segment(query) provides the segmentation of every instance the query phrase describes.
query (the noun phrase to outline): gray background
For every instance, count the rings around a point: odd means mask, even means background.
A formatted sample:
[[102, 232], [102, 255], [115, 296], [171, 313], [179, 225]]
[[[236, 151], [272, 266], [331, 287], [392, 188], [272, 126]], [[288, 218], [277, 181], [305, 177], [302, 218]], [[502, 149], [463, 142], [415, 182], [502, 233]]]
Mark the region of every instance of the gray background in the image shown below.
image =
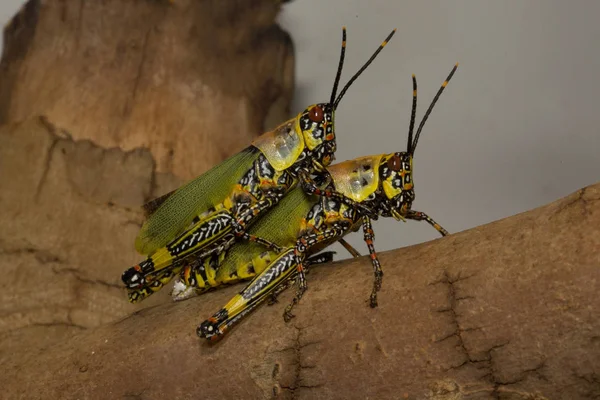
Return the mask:
[[[26, 2], [22, 0], [0, 0], [0, 23], [3, 27], [12, 17], [19, 9], [21, 5]], [[0, 43], [0, 51], [2, 46], [3, 39]]]
[[[348, 27], [348, 45], [343, 84], [395, 26], [398, 32], [380, 56], [348, 92], [337, 112], [338, 161], [365, 155], [404, 150], [410, 113], [412, 72], [416, 74], [419, 82], [418, 120], [455, 62], [460, 62], [459, 69], [438, 103], [421, 136], [415, 159], [416, 209], [428, 213], [451, 232], [461, 231], [543, 205], [600, 180], [600, 113], [597, 105], [600, 92], [600, 0], [427, 1], [369, 0], [295, 0], [284, 7], [279, 23], [294, 37], [297, 61], [297, 90], [292, 111], [299, 113], [307, 104], [328, 101], [338, 59], [342, 25]], [[405, 224], [389, 220], [375, 223], [376, 245], [380, 251], [437, 238], [437, 233], [424, 223], [409, 222]], [[0, 22], [7, 22], [23, 1], [2, 0], [0, 4]], [[366, 253], [360, 233], [349, 239], [361, 252]]]

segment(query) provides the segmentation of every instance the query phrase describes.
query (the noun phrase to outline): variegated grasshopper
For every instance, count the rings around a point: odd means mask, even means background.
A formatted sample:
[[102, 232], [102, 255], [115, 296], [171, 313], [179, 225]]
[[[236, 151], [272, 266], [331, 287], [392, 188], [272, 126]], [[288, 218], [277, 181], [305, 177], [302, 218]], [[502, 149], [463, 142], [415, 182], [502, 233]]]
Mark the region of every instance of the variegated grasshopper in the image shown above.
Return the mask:
[[[133, 295], [136, 289], [146, 287], [146, 276], [158, 277], [157, 273], [189, 258], [201, 259], [223, 253], [237, 238], [257, 242], [278, 252], [281, 248], [274, 243], [247, 233], [247, 227], [281, 200], [291, 188], [297, 185], [299, 172], [311, 173], [321, 171], [333, 160], [336, 147], [334, 128], [334, 112], [350, 86], [375, 58], [395, 33], [391, 32], [370, 58], [337, 94], [345, 54], [346, 32], [344, 27], [340, 59], [329, 103], [313, 104], [297, 116], [258, 138], [247, 148], [177, 190], [158, 199], [159, 206], [142, 227], [136, 241], [136, 248], [140, 253], [148, 255], [147, 259], [123, 272], [122, 280]], [[138, 299], [130, 297], [130, 301], [134, 302]]]
[[366, 244], [369, 250], [374, 270], [374, 283], [370, 298], [370, 307], [377, 307], [377, 293], [381, 287], [383, 273], [373, 244], [374, 236], [370, 221], [380, 216], [389, 217], [404, 221], [408, 219], [427, 222], [443, 236], [449, 233], [426, 214], [412, 209], [412, 204], [415, 198], [413, 179], [413, 158], [422, 129], [439, 97], [458, 68], [456, 64], [438, 91], [423, 118], [413, 138], [417, 99], [417, 81], [413, 74], [413, 96], [407, 151], [363, 157], [333, 165], [325, 170], [330, 179], [324, 190], [306, 173], [302, 175], [303, 190], [321, 197], [312, 207], [303, 221], [299, 236], [294, 247], [287, 248], [265, 269], [250, 282], [242, 292], [234, 297], [220, 310], [198, 326], [197, 332], [200, 337], [217, 340], [228, 328], [270, 296], [279, 292], [291, 278], [298, 282], [298, 290], [292, 302], [285, 308], [284, 319], [288, 322], [293, 316], [291, 310], [298, 302], [307, 288], [304, 271], [306, 254], [317, 246], [338, 240], [351, 231], [356, 230], [362, 225]]

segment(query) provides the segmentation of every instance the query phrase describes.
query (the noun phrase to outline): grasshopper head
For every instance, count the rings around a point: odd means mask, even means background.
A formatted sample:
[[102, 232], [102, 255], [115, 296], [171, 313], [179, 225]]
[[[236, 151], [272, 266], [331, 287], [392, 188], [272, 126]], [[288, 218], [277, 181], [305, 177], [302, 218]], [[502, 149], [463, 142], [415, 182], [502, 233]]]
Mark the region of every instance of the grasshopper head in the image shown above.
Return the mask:
[[329, 103], [322, 103], [309, 106], [299, 117], [299, 122], [306, 148], [311, 152], [313, 168], [320, 171], [334, 160], [334, 154], [336, 150], [336, 142], [334, 124], [334, 112], [339, 104], [344, 95], [352, 84], [372, 62], [394, 34], [396, 32], [395, 28], [382, 43], [370, 58], [354, 75], [337, 95], [337, 91], [341, 76], [345, 54], [346, 42], [346, 28], [343, 26], [343, 32], [341, 52], [336, 75]]
[[383, 157], [380, 172], [382, 179], [382, 184], [383, 190], [390, 206], [390, 212], [395, 219], [402, 219], [407, 213], [410, 210], [415, 197], [414, 187], [412, 175], [412, 155], [407, 152], [398, 152], [396, 153], [388, 154]]
[[319, 170], [327, 166], [333, 161], [336, 148], [336, 144], [333, 119], [334, 119], [334, 110], [332, 105], [327, 103], [322, 103], [309, 106], [299, 117], [299, 122], [305, 144], [307, 148], [312, 154], [313, 163], [316, 169]]
[[422, 120], [413, 139], [417, 100], [417, 83], [415, 75], [412, 76], [413, 84], [413, 98], [407, 145], [407, 150], [404, 152], [399, 152], [387, 155], [382, 158], [381, 171], [383, 189], [388, 201], [390, 214], [395, 218], [399, 220], [403, 219], [411, 209], [415, 196], [413, 179], [412, 175], [413, 169], [413, 160], [419, 137], [423, 127], [439, 97], [456, 71], [458, 64], [456, 64], [436, 94]]

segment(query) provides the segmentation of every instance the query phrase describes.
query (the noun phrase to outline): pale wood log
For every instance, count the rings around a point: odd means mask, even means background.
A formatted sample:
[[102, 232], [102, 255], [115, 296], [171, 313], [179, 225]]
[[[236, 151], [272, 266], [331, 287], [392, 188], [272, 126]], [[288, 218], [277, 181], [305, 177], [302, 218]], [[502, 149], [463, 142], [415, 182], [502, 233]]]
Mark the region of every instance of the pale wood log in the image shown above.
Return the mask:
[[181, 399], [260, 398], [305, 399], [590, 399], [598, 397], [600, 360], [600, 183], [541, 208], [431, 242], [380, 254], [385, 276], [377, 310], [366, 306], [373, 278], [368, 257], [313, 269], [309, 276], [309, 289], [296, 310], [296, 319], [285, 325], [281, 312], [293, 293], [284, 293], [276, 306], [263, 306], [232, 330], [224, 340], [212, 346], [195, 335], [195, 326], [218, 309], [239, 289], [240, 285], [180, 303], [160, 305], [103, 327], [73, 333], [68, 339], [45, 348], [4, 356], [0, 383], [9, 397], [102, 399], [106, 398]]

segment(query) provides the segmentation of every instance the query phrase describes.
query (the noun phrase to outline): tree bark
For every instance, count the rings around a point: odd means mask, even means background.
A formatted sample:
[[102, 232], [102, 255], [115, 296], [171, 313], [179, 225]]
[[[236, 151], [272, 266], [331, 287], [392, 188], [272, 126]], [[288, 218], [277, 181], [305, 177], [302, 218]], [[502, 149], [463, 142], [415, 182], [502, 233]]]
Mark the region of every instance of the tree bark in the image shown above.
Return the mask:
[[129, 151], [139, 147], [148, 147], [155, 158], [158, 173], [171, 172], [183, 179], [191, 179], [249, 144], [254, 137], [289, 117], [289, 106], [293, 95], [294, 59], [291, 38], [274, 23], [280, 7], [278, 0], [127, 0], [86, 1], [82, 0], [30, 0], [6, 28], [3, 57], [0, 66], [0, 124], [20, 121], [43, 114], [56, 126], [68, 129], [77, 140], [88, 139], [105, 148], [116, 147]]
[[75, 332], [67, 339], [44, 348], [4, 356], [0, 383], [9, 397], [94, 399], [99, 398], [197, 398], [424, 399], [591, 399], [600, 396], [600, 301], [598, 295], [600, 275], [600, 183], [544, 207], [434, 241], [380, 254], [385, 276], [377, 310], [366, 306], [372, 282], [371, 266], [367, 257], [312, 269], [308, 279], [309, 289], [296, 310], [296, 317], [289, 325], [282, 321], [282, 310], [292, 296], [291, 290], [283, 294], [277, 306], [263, 306], [230, 331], [223, 341], [211, 345], [195, 336], [197, 323], [216, 312], [242, 285], [210, 293], [182, 303], [166, 304], [135, 313], [120, 321], [94, 329]]

